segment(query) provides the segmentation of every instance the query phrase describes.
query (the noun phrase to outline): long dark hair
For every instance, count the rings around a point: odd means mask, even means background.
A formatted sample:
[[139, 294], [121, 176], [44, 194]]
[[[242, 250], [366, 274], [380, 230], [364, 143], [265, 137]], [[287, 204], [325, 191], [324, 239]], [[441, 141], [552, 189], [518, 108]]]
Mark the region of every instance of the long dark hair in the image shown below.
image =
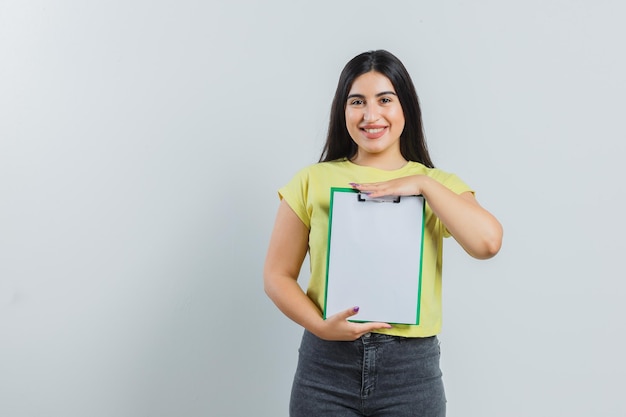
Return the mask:
[[332, 104], [327, 138], [319, 162], [325, 162], [345, 158], [349, 159], [356, 155], [357, 147], [350, 136], [346, 126], [345, 109], [348, 94], [355, 79], [361, 75], [373, 71], [380, 73], [389, 79], [395, 90], [402, 108], [405, 120], [405, 126], [400, 138], [400, 150], [402, 155], [406, 160], [418, 162], [428, 167], [434, 167], [429, 155], [426, 143], [418, 97], [413, 83], [409, 74], [405, 67], [399, 59], [386, 50], [377, 50], [359, 54], [347, 63], [341, 74]]

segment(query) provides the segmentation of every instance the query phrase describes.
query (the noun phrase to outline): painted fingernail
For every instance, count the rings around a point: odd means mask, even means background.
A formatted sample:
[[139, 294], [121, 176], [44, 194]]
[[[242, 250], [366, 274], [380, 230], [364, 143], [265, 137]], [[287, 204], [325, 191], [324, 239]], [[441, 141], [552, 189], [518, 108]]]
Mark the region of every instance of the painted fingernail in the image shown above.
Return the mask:
[[360, 184], [354, 183], [348, 183], [353, 187], [358, 187], [359, 185]]
[[358, 312], [359, 311], [359, 307], [357, 306], [356, 305], [353, 309], [354, 312]]

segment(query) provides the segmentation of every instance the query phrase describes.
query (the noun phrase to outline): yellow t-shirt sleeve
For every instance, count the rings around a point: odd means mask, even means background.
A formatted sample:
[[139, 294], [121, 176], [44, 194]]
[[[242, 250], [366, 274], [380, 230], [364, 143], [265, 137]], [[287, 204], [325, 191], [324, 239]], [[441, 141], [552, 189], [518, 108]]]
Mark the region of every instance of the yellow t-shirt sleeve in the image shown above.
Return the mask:
[[285, 200], [290, 207], [302, 221], [306, 227], [310, 229], [311, 217], [311, 213], [309, 209], [308, 199], [309, 181], [307, 170], [301, 170], [284, 186], [277, 191], [280, 199]]
[[[438, 170], [434, 170], [432, 173], [432, 177], [453, 192], [457, 194], [461, 194], [465, 192], [470, 192], [474, 193], [474, 190], [470, 187], [462, 180], [455, 174], [448, 173]], [[449, 232], [445, 226], [443, 228], [443, 236], [447, 238], [451, 236], [450, 232]]]

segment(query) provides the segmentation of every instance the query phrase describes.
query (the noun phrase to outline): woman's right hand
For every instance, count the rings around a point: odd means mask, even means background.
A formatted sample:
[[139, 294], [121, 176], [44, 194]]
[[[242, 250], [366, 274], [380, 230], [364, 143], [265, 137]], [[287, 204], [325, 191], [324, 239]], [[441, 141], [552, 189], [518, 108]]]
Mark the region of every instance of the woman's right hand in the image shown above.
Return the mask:
[[329, 317], [325, 320], [316, 333], [317, 336], [325, 340], [342, 341], [352, 341], [357, 339], [363, 335], [370, 332], [381, 329], [388, 329], [392, 328], [391, 324], [380, 322], [354, 323], [347, 320], [358, 313], [360, 307], [353, 307]]

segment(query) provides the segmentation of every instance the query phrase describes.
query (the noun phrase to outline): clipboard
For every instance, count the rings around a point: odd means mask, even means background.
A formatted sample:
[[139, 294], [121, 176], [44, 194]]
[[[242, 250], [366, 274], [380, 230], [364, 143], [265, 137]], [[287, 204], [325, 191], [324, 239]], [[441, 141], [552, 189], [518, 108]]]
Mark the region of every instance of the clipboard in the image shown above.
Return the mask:
[[378, 321], [394, 324], [405, 324], [420, 325], [420, 299], [421, 293], [425, 203], [424, 196], [387, 196], [373, 199], [351, 188], [333, 188], [330, 192], [325, 298], [323, 315], [324, 319], [353, 306], [360, 306], [359, 315], [349, 321], [360, 322]]

